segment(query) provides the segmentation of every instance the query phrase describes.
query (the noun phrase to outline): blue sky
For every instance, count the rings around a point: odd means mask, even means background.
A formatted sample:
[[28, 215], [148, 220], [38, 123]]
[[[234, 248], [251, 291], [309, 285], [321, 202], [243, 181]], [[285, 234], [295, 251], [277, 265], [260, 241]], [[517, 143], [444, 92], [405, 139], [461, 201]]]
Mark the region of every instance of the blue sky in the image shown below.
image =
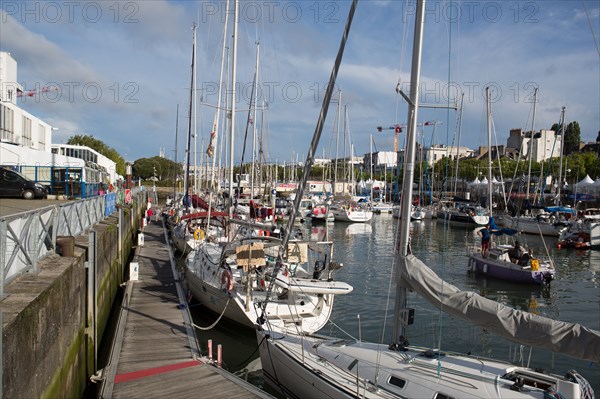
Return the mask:
[[[193, 21], [198, 22], [197, 89], [207, 105], [198, 106], [198, 146], [207, 141], [215, 111], [216, 94], [200, 89], [214, 87], [218, 80], [225, 2], [200, 2], [145, 1], [1, 2], [0, 48], [11, 53], [18, 63], [18, 80], [28, 90], [55, 84], [59, 90], [24, 99], [21, 106], [55, 126], [54, 142], [63, 142], [73, 134], [91, 134], [118, 150], [128, 160], [157, 155], [162, 146], [168, 157], [173, 158], [177, 103], [179, 107], [179, 159], [182, 159], [189, 95]], [[566, 120], [580, 122], [583, 142], [594, 141], [600, 129], [600, 57], [595, 40], [600, 41], [600, 7], [597, 1], [581, 0], [545, 1], [428, 1], [427, 8], [422, 71], [423, 102], [446, 104], [448, 87], [465, 91], [461, 145], [476, 148], [486, 144], [484, 87], [494, 87], [493, 120], [498, 144], [505, 144], [510, 128], [532, 128], [532, 88], [540, 88], [534, 128], [548, 128], [559, 120], [561, 107], [566, 106]], [[256, 41], [260, 41], [260, 85], [270, 108], [264, 112], [264, 155], [270, 160], [304, 159], [316, 124], [324, 90], [337, 52], [350, 1], [276, 1], [261, 2], [241, 1], [237, 76], [241, 87], [250, 88], [254, 71]], [[393, 131], [376, 132], [376, 126], [406, 123], [406, 104], [394, 93], [398, 80], [408, 85], [414, 20], [414, 2], [366, 0], [359, 2], [337, 83], [347, 110], [348, 133], [358, 155], [368, 152], [371, 133], [379, 150], [393, 150]], [[455, 111], [422, 110], [421, 121], [438, 120], [436, 136], [439, 144], [455, 143], [456, 119]], [[337, 109], [335, 103], [330, 109], [318, 153], [335, 156], [333, 125]], [[236, 143], [241, 144], [247, 114], [241, 110], [236, 117]], [[238, 101], [237, 110], [248, 108], [249, 93], [247, 89]], [[434, 139], [431, 126], [424, 131], [426, 145]], [[241, 145], [236, 146], [236, 159], [241, 152]]]

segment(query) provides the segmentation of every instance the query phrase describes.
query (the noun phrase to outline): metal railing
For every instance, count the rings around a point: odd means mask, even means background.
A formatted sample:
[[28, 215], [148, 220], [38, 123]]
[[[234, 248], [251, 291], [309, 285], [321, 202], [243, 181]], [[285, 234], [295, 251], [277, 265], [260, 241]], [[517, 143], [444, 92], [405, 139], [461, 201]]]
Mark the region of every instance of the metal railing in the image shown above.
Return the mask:
[[[50, 254], [55, 254], [57, 237], [62, 236], [77, 236], [83, 234], [98, 223], [106, 218], [105, 213], [108, 195], [63, 203], [34, 210], [11, 215], [0, 218], [0, 300], [4, 295], [4, 287], [22, 273], [37, 272], [39, 260]], [[142, 187], [135, 187], [131, 192], [131, 200], [141, 201]], [[116, 194], [116, 204], [122, 203], [124, 196]]]

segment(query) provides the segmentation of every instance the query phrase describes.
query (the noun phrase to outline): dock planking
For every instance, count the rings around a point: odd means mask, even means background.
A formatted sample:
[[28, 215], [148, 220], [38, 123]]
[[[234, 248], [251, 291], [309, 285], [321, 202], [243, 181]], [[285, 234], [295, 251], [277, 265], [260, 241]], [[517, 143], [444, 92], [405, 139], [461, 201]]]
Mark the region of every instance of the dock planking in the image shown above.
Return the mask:
[[144, 228], [144, 245], [136, 248], [135, 260], [139, 265], [138, 281], [128, 281], [108, 364], [104, 369], [100, 398], [130, 398], [167, 397], [172, 394], [181, 397], [194, 397], [267, 398], [271, 396], [246, 382], [202, 360], [194, 332], [191, 326], [191, 317], [187, 308], [180, 309], [178, 305], [185, 300], [181, 284], [177, 281], [172, 252], [168, 246], [162, 225], [156, 222]]

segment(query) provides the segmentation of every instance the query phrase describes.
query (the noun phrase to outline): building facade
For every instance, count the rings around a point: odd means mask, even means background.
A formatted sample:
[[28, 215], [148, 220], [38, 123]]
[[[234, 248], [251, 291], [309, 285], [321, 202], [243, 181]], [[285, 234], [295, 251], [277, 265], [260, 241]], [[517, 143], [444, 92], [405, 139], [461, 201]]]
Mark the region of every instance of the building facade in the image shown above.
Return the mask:
[[507, 141], [507, 147], [516, 149], [520, 155], [522, 159], [529, 160], [529, 153], [533, 161], [540, 162], [555, 157], [559, 157], [561, 153], [562, 143], [562, 138], [560, 134], [550, 130], [543, 129], [533, 134], [531, 131], [524, 131], [520, 129], [510, 129], [509, 137]]
[[82, 146], [52, 146], [52, 126], [18, 106], [18, 97], [40, 94], [35, 92], [24, 92], [17, 80], [17, 63], [9, 52], [1, 51], [0, 56], [0, 164], [18, 171], [30, 179], [45, 185], [49, 188], [50, 194], [72, 197], [89, 197], [104, 192], [107, 185], [116, 181], [116, 163], [89, 148]]

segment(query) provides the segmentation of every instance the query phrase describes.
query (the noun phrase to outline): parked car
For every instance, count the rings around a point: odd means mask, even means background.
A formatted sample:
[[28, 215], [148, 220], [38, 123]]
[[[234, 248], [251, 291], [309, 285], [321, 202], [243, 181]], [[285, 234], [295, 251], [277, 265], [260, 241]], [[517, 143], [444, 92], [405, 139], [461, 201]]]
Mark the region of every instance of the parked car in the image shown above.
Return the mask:
[[0, 197], [21, 197], [25, 199], [44, 198], [47, 196], [48, 192], [47, 188], [43, 185], [35, 182], [15, 171], [4, 167], [0, 167]]

